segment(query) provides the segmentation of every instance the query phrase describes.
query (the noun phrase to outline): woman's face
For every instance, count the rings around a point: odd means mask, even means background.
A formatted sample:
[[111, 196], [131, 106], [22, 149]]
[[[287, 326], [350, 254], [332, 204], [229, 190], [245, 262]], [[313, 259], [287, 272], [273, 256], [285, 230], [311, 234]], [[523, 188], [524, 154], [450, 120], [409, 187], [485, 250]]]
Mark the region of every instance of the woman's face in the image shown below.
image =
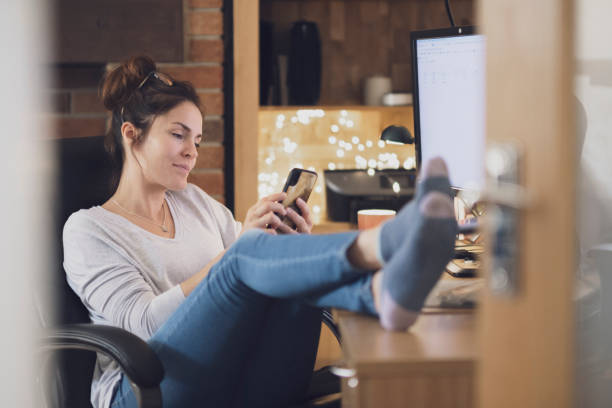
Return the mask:
[[180, 190], [186, 188], [188, 175], [195, 165], [198, 154], [197, 147], [202, 139], [202, 115], [198, 108], [191, 102], [185, 101], [180, 104], [165, 114], [157, 116], [154, 120], [148, 133], [142, 143], [135, 144], [133, 148], [134, 155], [141, 167], [143, 176], [148, 184], [158, 185], [168, 190]]

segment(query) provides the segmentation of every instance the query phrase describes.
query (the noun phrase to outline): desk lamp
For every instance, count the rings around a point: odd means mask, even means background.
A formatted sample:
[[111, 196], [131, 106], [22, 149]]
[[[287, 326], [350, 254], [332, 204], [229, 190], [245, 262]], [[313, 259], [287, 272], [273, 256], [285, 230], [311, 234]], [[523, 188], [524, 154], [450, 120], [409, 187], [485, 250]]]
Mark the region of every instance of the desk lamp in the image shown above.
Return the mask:
[[415, 140], [408, 130], [408, 129], [403, 126], [392, 125], [385, 128], [382, 132], [380, 139], [388, 143], [395, 144], [414, 144]]

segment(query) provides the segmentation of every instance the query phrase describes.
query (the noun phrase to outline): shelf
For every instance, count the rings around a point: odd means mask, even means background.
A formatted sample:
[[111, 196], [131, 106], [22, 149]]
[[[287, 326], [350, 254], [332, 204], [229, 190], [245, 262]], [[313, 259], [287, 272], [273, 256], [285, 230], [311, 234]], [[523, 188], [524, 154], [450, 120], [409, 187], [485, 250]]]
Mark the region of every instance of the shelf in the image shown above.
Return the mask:
[[412, 109], [413, 105], [393, 106], [380, 106], [358, 105], [322, 105], [302, 106], [292, 105], [272, 106], [266, 105], [258, 107], [260, 111], [292, 110], [311, 109], [336, 110], [349, 110], [370, 111], [393, 110]]

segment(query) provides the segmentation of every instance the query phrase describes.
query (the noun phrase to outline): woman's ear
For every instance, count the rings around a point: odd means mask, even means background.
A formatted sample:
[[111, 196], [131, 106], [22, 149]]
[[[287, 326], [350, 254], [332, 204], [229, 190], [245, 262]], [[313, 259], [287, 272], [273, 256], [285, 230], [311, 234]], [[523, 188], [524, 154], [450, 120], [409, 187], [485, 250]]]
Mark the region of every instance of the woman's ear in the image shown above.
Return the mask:
[[131, 122], [124, 122], [121, 127], [122, 138], [126, 144], [126, 147], [135, 145], [138, 139], [139, 135], [139, 129], [134, 126]]

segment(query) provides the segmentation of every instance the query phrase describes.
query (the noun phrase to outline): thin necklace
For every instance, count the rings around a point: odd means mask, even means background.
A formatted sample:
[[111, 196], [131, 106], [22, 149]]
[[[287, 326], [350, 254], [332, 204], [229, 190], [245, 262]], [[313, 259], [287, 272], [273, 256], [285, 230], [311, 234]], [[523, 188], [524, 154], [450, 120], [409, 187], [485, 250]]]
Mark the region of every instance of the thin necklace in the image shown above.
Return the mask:
[[165, 200], [165, 198], [162, 204], [163, 216], [162, 223], [161, 225], [156, 222], [152, 219], [148, 217], [131, 212], [124, 207], [119, 204], [114, 198], [110, 201], [112, 202], [117, 206], [127, 213], [134, 216], [141, 218], [161, 228], [161, 230], [165, 233], [169, 232], [165, 225], [166, 217], [166, 212], [164, 208]]

